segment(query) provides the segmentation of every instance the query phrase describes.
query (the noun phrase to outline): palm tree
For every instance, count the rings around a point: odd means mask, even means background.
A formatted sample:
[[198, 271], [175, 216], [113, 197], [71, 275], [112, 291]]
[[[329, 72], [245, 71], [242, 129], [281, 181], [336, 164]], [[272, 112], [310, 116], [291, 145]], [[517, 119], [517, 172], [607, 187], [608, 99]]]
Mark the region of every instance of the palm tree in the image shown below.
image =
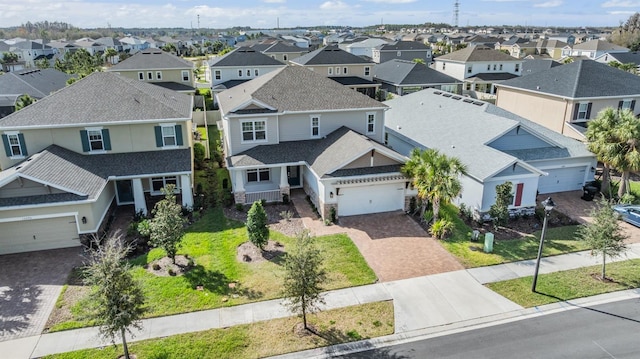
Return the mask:
[[114, 63], [113, 58], [114, 60], [114, 57], [118, 56], [118, 52], [113, 48], [107, 48], [104, 53], [105, 60], [110, 64], [112, 64]]
[[22, 109], [35, 102], [35, 99], [30, 96], [31, 95], [25, 94], [24, 94], [17, 99], [15, 106], [15, 111], [18, 111]]
[[610, 174], [611, 164], [607, 161], [611, 156], [610, 152], [613, 150], [612, 142], [614, 142], [612, 132], [618, 124], [619, 117], [617, 111], [612, 108], [607, 108], [598, 113], [597, 117], [589, 122], [585, 136], [588, 142], [587, 145], [588, 149], [596, 155], [598, 160], [603, 163], [603, 172], [601, 190], [604, 193], [608, 193], [611, 198], [610, 187]]
[[426, 209], [427, 200], [432, 206], [434, 215], [433, 222], [437, 221], [441, 204], [448, 203], [451, 199], [460, 194], [462, 187], [459, 176], [466, 173], [466, 167], [459, 159], [445, 155], [434, 149], [427, 149], [422, 151], [416, 147], [411, 153], [410, 158], [405, 164], [402, 169], [403, 173], [412, 179], [413, 185], [418, 191], [418, 197], [422, 200], [421, 211], [421, 216], [423, 216]]

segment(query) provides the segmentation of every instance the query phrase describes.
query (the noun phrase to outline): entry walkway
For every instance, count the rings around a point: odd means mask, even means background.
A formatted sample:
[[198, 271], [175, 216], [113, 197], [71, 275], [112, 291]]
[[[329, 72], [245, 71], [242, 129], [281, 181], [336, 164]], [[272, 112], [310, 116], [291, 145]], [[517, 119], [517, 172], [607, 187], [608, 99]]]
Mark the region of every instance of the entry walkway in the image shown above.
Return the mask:
[[[326, 292], [326, 304], [323, 309], [329, 309], [393, 299], [395, 314], [396, 335], [409, 335], [417, 330], [446, 330], [450, 324], [489, 321], [501, 315], [517, 315], [523, 308], [490, 290], [481, 284], [516, 277], [532, 276], [533, 272], [532, 260], [515, 263], [457, 271]], [[238, 306], [143, 320], [143, 330], [137, 332], [133, 341], [230, 326], [286, 317], [291, 315], [282, 304], [282, 300], [273, 300]], [[97, 328], [85, 328], [0, 342], [0, 352], [7, 358], [29, 358], [93, 347], [109, 345], [97, 337]], [[599, 260], [585, 252], [547, 257], [541, 263], [540, 274], [599, 264]], [[617, 260], [640, 258], [640, 244], [631, 244], [627, 256]]]

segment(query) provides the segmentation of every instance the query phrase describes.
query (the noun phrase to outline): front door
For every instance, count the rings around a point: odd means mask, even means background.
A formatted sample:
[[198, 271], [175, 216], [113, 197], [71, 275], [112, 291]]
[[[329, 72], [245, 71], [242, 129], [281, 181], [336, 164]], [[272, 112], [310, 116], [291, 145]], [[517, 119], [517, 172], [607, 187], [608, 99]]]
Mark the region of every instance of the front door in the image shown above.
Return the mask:
[[288, 178], [288, 182], [291, 187], [299, 187], [301, 183], [300, 180], [300, 175], [299, 166], [288, 166], [287, 169]]
[[117, 180], [116, 183], [117, 200], [119, 205], [128, 204], [134, 203], [134, 199], [132, 185], [132, 180]]

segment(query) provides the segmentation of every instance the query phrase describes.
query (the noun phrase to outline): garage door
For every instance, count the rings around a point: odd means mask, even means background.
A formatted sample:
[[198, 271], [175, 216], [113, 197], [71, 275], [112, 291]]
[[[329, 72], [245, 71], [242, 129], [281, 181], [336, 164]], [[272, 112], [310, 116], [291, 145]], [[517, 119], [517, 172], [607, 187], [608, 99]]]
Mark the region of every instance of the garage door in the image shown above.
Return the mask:
[[584, 183], [585, 173], [586, 169], [584, 165], [579, 167], [572, 167], [556, 169], [542, 170], [550, 174], [547, 176], [540, 176], [538, 189], [541, 194], [577, 190], [581, 190]]
[[51, 249], [71, 247], [80, 245], [79, 237], [74, 216], [64, 217], [42, 219], [26, 220], [0, 223], [0, 254], [4, 254], [24, 252]]
[[340, 193], [338, 199], [338, 216], [346, 216], [400, 210], [404, 208], [404, 183], [399, 183], [395, 184], [374, 185], [355, 187], [348, 187], [340, 188]]

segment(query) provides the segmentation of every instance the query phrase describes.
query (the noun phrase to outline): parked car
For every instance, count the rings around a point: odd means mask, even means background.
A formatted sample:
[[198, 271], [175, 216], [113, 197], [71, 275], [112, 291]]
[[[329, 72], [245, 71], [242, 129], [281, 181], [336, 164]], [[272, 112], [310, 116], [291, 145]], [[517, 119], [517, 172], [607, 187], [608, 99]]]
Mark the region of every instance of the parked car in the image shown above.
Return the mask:
[[614, 205], [613, 207], [614, 211], [620, 214], [620, 219], [624, 220], [624, 221], [634, 225], [640, 227], [640, 205]]

